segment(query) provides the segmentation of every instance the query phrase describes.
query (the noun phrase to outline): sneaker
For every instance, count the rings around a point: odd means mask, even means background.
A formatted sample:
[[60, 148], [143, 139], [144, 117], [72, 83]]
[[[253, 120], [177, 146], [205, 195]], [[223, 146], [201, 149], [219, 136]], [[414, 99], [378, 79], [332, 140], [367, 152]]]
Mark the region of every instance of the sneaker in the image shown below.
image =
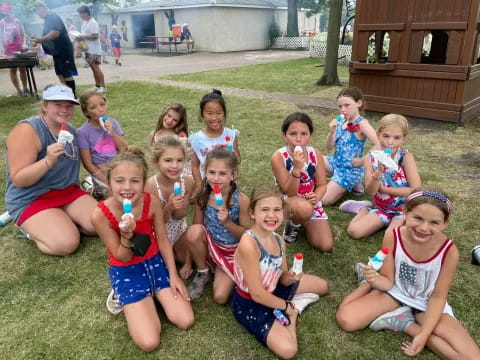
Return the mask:
[[471, 252], [472, 256], [472, 258], [471, 263], [474, 265], [480, 265], [480, 245], [478, 245], [474, 247]]
[[205, 272], [199, 272], [198, 269], [194, 277], [190, 283], [188, 287], [188, 291], [190, 299], [194, 300], [200, 297], [203, 293], [204, 288], [207, 283], [208, 283], [209, 277], [209, 271]]
[[359, 196], [364, 194], [364, 187], [362, 182], [361, 181], [359, 182], [353, 186], [352, 190], [352, 194], [356, 196]]
[[302, 313], [308, 305], [313, 303], [319, 300], [319, 295], [314, 293], [303, 293], [301, 294], [295, 295], [292, 300], [292, 304], [293, 303], [298, 314], [301, 315]]
[[301, 225], [300, 224], [296, 225], [292, 222], [292, 221], [288, 220], [285, 224], [283, 236], [285, 242], [292, 244], [296, 242], [297, 240], [297, 235]]
[[91, 194], [93, 191], [94, 187], [93, 180], [91, 176], [87, 176], [80, 184], [80, 186], [82, 190]]
[[118, 65], [119, 61], [118, 59], [115, 59], [115, 64]]
[[105, 93], [107, 91], [106, 87], [100, 86], [98, 87], [96, 87], [96, 92], [101, 93]]
[[112, 289], [106, 300], [106, 305], [107, 309], [111, 314], [116, 315], [122, 312], [123, 308], [118, 298], [114, 292], [114, 290]]
[[367, 200], [359, 201], [351, 200], [347, 200], [340, 204], [339, 209], [340, 211], [348, 213], [358, 214], [358, 213], [362, 208], [366, 207], [370, 207], [373, 206], [371, 202]]
[[31, 237], [29, 233], [27, 232], [22, 228], [16, 225], [18, 231], [18, 235], [17, 233], [16, 238], [24, 238], [30, 240], [31, 240]]
[[403, 306], [398, 308], [393, 311], [386, 313], [380, 316], [372, 322], [369, 326], [369, 328], [375, 331], [382, 330], [387, 330], [395, 332], [402, 332], [408, 327], [415, 322], [415, 319], [411, 309], [409, 306]]
[[358, 282], [361, 283], [366, 282], [363, 273], [364, 268], [366, 265], [362, 263], [356, 263], [354, 266], [354, 271], [357, 275]]

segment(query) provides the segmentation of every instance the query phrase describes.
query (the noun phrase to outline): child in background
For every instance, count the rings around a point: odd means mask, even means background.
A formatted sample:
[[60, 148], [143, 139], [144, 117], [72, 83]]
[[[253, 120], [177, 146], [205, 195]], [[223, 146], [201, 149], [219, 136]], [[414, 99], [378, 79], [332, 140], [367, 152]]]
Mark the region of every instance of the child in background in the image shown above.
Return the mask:
[[[284, 135], [285, 146], [276, 151], [271, 158], [271, 165], [276, 181], [285, 194], [289, 217], [285, 225], [284, 234], [284, 240], [289, 243], [294, 243], [301, 224], [305, 226], [307, 238], [311, 245], [324, 251], [331, 251], [333, 246], [333, 239], [327, 216], [322, 206], [322, 198], [326, 190], [326, 181], [323, 157], [320, 151], [310, 146], [313, 132], [313, 124], [311, 119], [307, 114], [297, 112], [289, 115], [284, 121], [281, 128]], [[299, 146], [301, 151], [295, 150]]]
[[[296, 321], [297, 317], [305, 308], [309, 304], [318, 300], [320, 295], [325, 295], [328, 291], [327, 281], [313, 275], [303, 274], [297, 275], [287, 269], [285, 246], [279, 235], [274, 232], [283, 222], [283, 194], [278, 187], [271, 185], [263, 185], [252, 192], [249, 213], [254, 222], [253, 226], [242, 235], [234, 256], [234, 274], [237, 287], [232, 293], [231, 310], [236, 319], [265, 346], [282, 358], [292, 358], [297, 352]], [[290, 318], [290, 324], [286, 326], [275, 320], [274, 309], [280, 309]]]
[[[159, 173], [151, 177], [147, 182], [144, 190], [149, 193], [154, 197], [158, 198], [163, 208], [163, 213], [167, 234], [174, 251], [175, 258], [184, 265], [179, 272], [181, 278], [185, 280], [189, 277], [192, 271], [191, 257], [189, 253], [186, 235], [187, 225], [186, 217], [189, 205], [189, 199], [194, 187], [193, 178], [189, 176], [184, 176], [182, 172], [186, 159], [187, 152], [185, 144], [177, 138], [172, 136], [159, 138], [154, 144], [152, 150], [152, 161]], [[181, 188], [181, 194], [174, 194], [174, 184], [178, 182]]]
[[107, 25], [100, 25], [100, 41], [102, 53], [102, 61], [104, 64], [108, 64], [107, 57], [109, 49], [109, 41], [108, 34]]
[[348, 226], [348, 235], [355, 239], [364, 238], [387, 226], [387, 234], [392, 229], [402, 225], [404, 220], [402, 211], [406, 197], [416, 188], [421, 185], [420, 177], [412, 154], [402, 147], [408, 134], [408, 123], [406, 117], [395, 114], [390, 114], [383, 117], [380, 121], [377, 133], [380, 143], [380, 150], [391, 149], [391, 157], [398, 166], [398, 170], [390, 169], [375, 159], [371, 152], [365, 158], [365, 181], [367, 192], [373, 196], [375, 208], [368, 208], [373, 204], [369, 201], [361, 201], [347, 200], [340, 205], [339, 210], [356, 214]]
[[240, 162], [240, 154], [238, 146], [238, 138], [235, 130], [223, 126], [226, 119], [227, 113], [226, 105], [222, 95], [221, 91], [215, 89], [210, 93], [208, 93], [203, 96], [200, 103], [200, 111], [201, 119], [205, 122], [206, 128], [191, 135], [189, 139], [193, 150], [192, 163], [192, 171], [196, 187], [199, 191], [202, 185], [202, 180], [205, 175], [203, 168], [207, 153], [212, 150], [218, 147], [233, 147], [233, 151], [237, 156]]
[[124, 134], [117, 120], [109, 117], [104, 123], [104, 128], [102, 127], [100, 117], [107, 115], [108, 111], [107, 102], [104, 95], [94, 91], [88, 91], [80, 96], [80, 102], [81, 108], [87, 120], [77, 131], [80, 153], [82, 162], [86, 170], [92, 175], [92, 179], [86, 179], [87, 188], [91, 186], [92, 193], [99, 201], [105, 197], [107, 189], [107, 183], [106, 172], [108, 162], [116, 155], [127, 148], [127, 143], [123, 136]]
[[[233, 275], [233, 254], [243, 233], [250, 226], [248, 213], [249, 197], [238, 190], [235, 180], [237, 176], [238, 166], [238, 158], [235, 153], [221, 147], [208, 152], [205, 162], [205, 177], [202, 183], [202, 188], [197, 200], [194, 211], [193, 224], [188, 230], [187, 236], [190, 244], [190, 253], [197, 268], [197, 273], [189, 285], [188, 289], [191, 300], [200, 297], [209, 278], [208, 258], [210, 257], [216, 265], [213, 288], [214, 301], [220, 304], [226, 304], [234, 286]], [[222, 204], [216, 203], [216, 194], [212, 190], [218, 186], [222, 200]]]
[[373, 330], [387, 330], [404, 332], [414, 339], [410, 342], [403, 342], [401, 348], [406, 355], [415, 356], [426, 346], [442, 359], [480, 359], [480, 350], [468, 333], [455, 318], [447, 300], [448, 292], [455, 273], [459, 258], [459, 253], [453, 241], [443, 234], [448, 224], [452, 208], [450, 200], [443, 194], [435, 191], [416, 190], [407, 198], [404, 209], [405, 224], [387, 233], [383, 240], [382, 246], [390, 249], [379, 274], [369, 266], [365, 267], [363, 272], [366, 282], [361, 284], [356, 290], [346, 297], [340, 305], [337, 314], [337, 320], [342, 329], [351, 332], [367, 327]]
[[328, 151], [335, 148], [335, 153], [331, 156], [324, 157], [325, 167], [328, 176], [332, 177], [327, 186], [327, 190], [322, 200], [324, 205], [331, 205], [338, 201], [348, 190], [361, 195], [363, 192], [362, 177], [363, 179], [363, 156], [365, 143], [367, 138], [375, 147], [379, 146], [378, 139], [374, 130], [367, 119], [363, 118], [360, 113], [364, 105], [363, 94], [359, 88], [345, 88], [337, 96], [338, 107], [340, 111], [344, 116], [343, 120], [334, 119], [329, 123], [330, 130], [327, 136], [326, 147]]
[[[187, 109], [182, 103], [169, 103], [162, 111], [157, 122], [156, 129], [149, 134], [149, 143], [151, 147], [158, 140], [163, 137], [170, 136], [177, 136], [185, 141], [187, 148], [188, 158], [191, 158], [191, 151], [188, 136]], [[184, 165], [184, 169], [183, 173], [186, 175], [192, 176], [192, 167], [191, 162], [189, 159]]]
[[116, 65], [121, 66], [122, 64], [120, 60], [121, 58], [122, 53], [121, 49], [123, 40], [121, 35], [118, 33], [118, 29], [117, 25], [112, 25], [112, 32], [110, 35], [110, 42]]
[[[143, 191], [147, 175], [147, 164], [141, 149], [134, 148], [121, 153], [112, 160], [106, 174], [111, 193], [108, 199], [99, 203], [92, 215], [92, 221], [98, 234], [106, 246], [109, 257], [109, 272], [112, 286], [124, 310], [129, 332], [136, 345], [145, 352], [155, 351], [160, 342], [161, 323], [152, 296], [154, 295], [163, 308], [169, 320], [179, 328], [186, 329], [193, 325], [194, 317], [186, 289], [176, 270], [173, 252], [165, 231], [162, 207], [158, 199]], [[124, 199], [129, 199], [132, 205], [131, 216], [122, 216]]]

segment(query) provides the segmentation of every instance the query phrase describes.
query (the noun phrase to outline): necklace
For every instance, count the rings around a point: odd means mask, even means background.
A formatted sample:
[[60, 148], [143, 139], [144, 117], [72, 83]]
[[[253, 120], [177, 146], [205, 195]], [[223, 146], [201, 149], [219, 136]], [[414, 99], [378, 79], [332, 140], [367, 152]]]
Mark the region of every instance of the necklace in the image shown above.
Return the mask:
[[[69, 143], [65, 143], [64, 146], [64, 154], [66, 158], [72, 160], [76, 160], [78, 157], [78, 150], [76, 146], [73, 142]], [[54, 140], [54, 142], [58, 142], [58, 138], [52, 131], [49, 127], [46, 121], [42, 115], [40, 115], [40, 120], [41, 118], [42, 123], [46, 128]]]

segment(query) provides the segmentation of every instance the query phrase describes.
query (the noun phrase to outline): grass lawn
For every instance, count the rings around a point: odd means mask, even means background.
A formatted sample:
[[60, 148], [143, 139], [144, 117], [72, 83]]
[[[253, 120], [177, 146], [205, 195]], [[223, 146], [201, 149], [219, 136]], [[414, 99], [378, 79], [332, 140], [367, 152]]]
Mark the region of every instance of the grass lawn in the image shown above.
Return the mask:
[[[275, 359], [273, 355], [237, 324], [227, 307], [213, 304], [210, 284], [203, 297], [192, 303], [197, 323], [186, 332], [170, 326], [161, 310], [162, 330], [162, 345], [151, 354], [141, 353], [130, 339], [123, 314], [114, 317], [106, 311], [105, 300], [110, 290], [106, 252], [99, 238], [85, 238], [76, 253], [63, 259], [42, 255], [30, 241], [16, 237], [17, 232], [13, 224], [0, 229], [0, 359]], [[469, 124], [465, 127], [448, 126], [439, 128], [413, 127], [406, 146], [414, 154], [424, 184], [440, 186], [451, 194], [455, 210], [447, 233], [455, 240], [461, 255], [459, 267], [448, 299], [458, 318], [478, 342], [480, 341], [479, 296], [480, 282], [479, 267], [470, 266], [470, 250], [480, 240], [480, 231], [476, 214], [480, 213], [478, 199], [480, 170], [479, 128]], [[346, 235], [346, 227], [352, 216], [338, 211], [336, 207], [326, 207], [334, 234], [335, 247], [333, 253], [325, 254], [311, 248], [302, 236], [297, 244], [288, 247], [288, 260], [292, 259], [294, 252], [304, 252], [304, 270], [328, 278], [331, 292], [304, 312], [298, 323], [299, 359], [403, 359], [400, 348], [404, 335], [364, 330], [351, 334], [343, 332], [336, 324], [335, 313], [338, 304], [357, 284], [351, 266], [356, 262], [365, 261], [379, 249], [382, 233], [361, 241], [354, 241]], [[268, 159], [283, 143], [279, 125], [289, 113], [297, 110], [294, 105], [226, 96], [229, 116], [226, 123], [241, 130], [239, 142], [243, 160], [240, 171], [240, 188], [248, 194], [256, 185], [273, 181]], [[147, 134], [154, 128], [162, 106], [173, 100], [183, 102], [189, 110], [189, 125], [192, 132], [202, 128], [198, 112], [198, 104], [203, 92], [136, 82], [109, 84], [108, 96], [110, 115], [119, 120], [129, 142], [146, 148]], [[0, 98], [0, 146], [4, 149], [7, 134], [17, 121], [38, 112], [39, 104], [28, 98]], [[314, 120], [316, 128], [313, 144], [323, 151], [328, 124], [333, 115], [325, 116], [318, 112], [308, 111]], [[306, 83], [306, 79], [300, 77], [288, 86], [286, 79], [273, 81], [267, 72], [265, 82], [260, 77], [264, 64], [250, 69], [257, 74], [256, 84], [271, 83], [271, 90], [286, 92], [295, 87], [293, 83]], [[225, 76], [215, 86], [247, 87], [248, 83]], [[73, 123], [78, 128], [84, 121], [78, 108]], [[213, 78], [210, 72], [191, 76], [199, 80]], [[5, 175], [4, 152], [0, 152], [0, 172]], [[436, 359], [432, 353], [424, 351], [418, 359]], [[312, 67], [314, 60], [299, 61], [306, 68]], [[0, 187], [5, 190], [5, 177], [1, 175]], [[287, 69], [289, 65], [273, 64], [280, 68]], [[311, 84], [318, 76], [307, 79]], [[0, 208], [4, 208], [2, 197]]]
[[[323, 67], [317, 67], [322, 64], [324, 60], [308, 58], [301, 59], [266, 64], [245, 66], [242, 67], [208, 71], [199, 73], [183, 74], [161, 77], [165, 79], [206, 84], [216, 88], [229, 87], [257, 90], [271, 92], [289, 93], [303, 95], [318, 95], [327, 90], [330, 98], [335, 97], [339, 90], [328, 91], [330, 87], [319, 87], [314, 84], [321, 76], [323, 72]], [[348, 67], [341, 64], [338, 68], [340, 80], [345, 83], [348, 83]]]

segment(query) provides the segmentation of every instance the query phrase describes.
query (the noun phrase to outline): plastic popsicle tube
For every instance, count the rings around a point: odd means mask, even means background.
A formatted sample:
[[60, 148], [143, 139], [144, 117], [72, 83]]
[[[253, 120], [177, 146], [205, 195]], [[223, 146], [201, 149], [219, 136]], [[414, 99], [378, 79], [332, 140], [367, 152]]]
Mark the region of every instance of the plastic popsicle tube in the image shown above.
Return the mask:
[[375, 150], [371, 151], [372, 156], [378, 161], [382, 163], [384, 165], [389, 169], [396, 171], [398, 171], [398, 166], [392, 158], [391, 156], [392, 152], [390, 148], [386, 148], [384, 151], [380, 150]]
[[99, 122], [104, 131], [105, 131], [109, 134], [111, 135], [111, 132], [107, 130], [106, 131], [105, 125], [105, 121], [109, 120], [108, 119], [108, 117], [104, 115], [99, 118]]
[[294, 255], [294, 259], [292, 269], [296, 276], [300, 275], [303, 271], [303, 254], [301, 253], [297, 253]]
[[390, 249], [386, 248], [382, 248], [381, 250], [377, 252], [375, 256], [373, 258], [369, 258], [368, 266], [372, 267], [375, 271], [379, 271], [383, 265], [384, 260], [388, 254]]
[[219, 186], [216, 184], [214, 184], [213, 190], [214, 190], [216, 205], [218, 206], [222, 206], [224, 203], [223, 199]]
[[61, 126], [60, 131], [58, 135], [57, 142], [60, 143], [64, 144], [73, 142], [73, 136], [67, 129], [67, 128], [66, 124], [61, 124]]
[[181, 186], [179, 182], [175, 182], [174, 184], [173, 193], [176, 195], [182, 195], [182, 191]]

